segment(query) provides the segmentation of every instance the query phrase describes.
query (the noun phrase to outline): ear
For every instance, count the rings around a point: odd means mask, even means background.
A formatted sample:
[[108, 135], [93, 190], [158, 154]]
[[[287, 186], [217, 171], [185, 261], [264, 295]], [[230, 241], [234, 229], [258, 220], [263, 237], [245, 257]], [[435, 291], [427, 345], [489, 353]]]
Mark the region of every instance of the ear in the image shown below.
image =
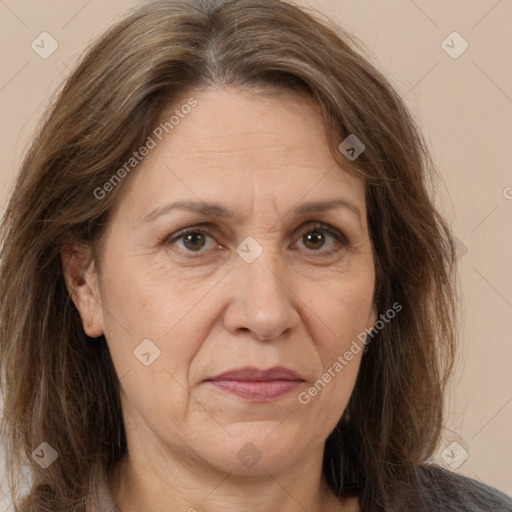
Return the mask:
[[98, 284], [98, 277], [92, 257], [92, 252], [91, 247], [83, 244], [74, 244], [61, 250], [61, 257], [65, 282], [67, 288], [72, 300], [79, 312], [82, 322], [83, 328], [87, 335], [91, 337], [100, 337], [103, 333], [103, 318], [100, 294]]
[[376, 322], [378, 317], [377, 313], [377, 309], [375, 304], [373, 304], [368, 319], [367, 326], [366, 324], [367, 329], [372, 330], [375, 325]]

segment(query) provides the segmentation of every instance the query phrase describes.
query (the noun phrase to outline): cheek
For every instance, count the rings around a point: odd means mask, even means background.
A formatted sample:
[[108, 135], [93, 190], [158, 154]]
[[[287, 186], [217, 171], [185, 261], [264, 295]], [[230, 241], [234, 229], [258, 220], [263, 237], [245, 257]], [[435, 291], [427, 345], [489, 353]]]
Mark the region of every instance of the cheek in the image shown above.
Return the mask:
[[333, 280], [315, 293], [308, 307], [312, 334], [315, 340], [322, 367], [317, 377], [317, 386], [311, 390], [311, 397], [332, 411], [333, 416], [341, 415], [354, 386], [364, 350], [364, 341], [367, 331], [372, 325], [371, 317], [373, 290], [372, 272], [361, 273], [361, 277], [352, 279], [341, 278]]
[[309, 308], [316, 314], [318, 327], [328, 334], [316, 338], [326, 352], [338, 355], [340, 351], [345, 349], [361, 332], [370, 327], [374, 284], [372, 268], [352, 275], [345, 274], [324, 282], [312, 289], [310, 295], [311, 299]]
[[316, 319], [316, 329], [319, 334], [316, 338], [316, 348], [321, 362], [321, 366], [314, 378], [302, 391], [298, 397], [298, 401], [304, 409], [303, 413], [307, 417], [313, 417], [322, 431], [321, 438], [327, 437], [344, 413], [355, 385], [364, 352], [364, 345], [362, 336], [367, 325], [368, 317], [371, 307], [371, 294], [360, 293], [363, 289], [359, 288], [356, 292], [347, 286], [344, 293], [337, 293], [330, 296], [326, 295], [316, 303], [322, 305], [320, 317], [326, 322]]
[[106, 259], [102, 275], [102, 300], [104, 308], [107, 312], [107, 323], [109, 328], [116, 331], [121, 327], [132, 336], [154, 337], [160, 339], [172, 330], [193, 306], [193, 301], [198, 291], [196, 286], [184, 286], [180, 279], [181, 269], [177, 266], [163, 265], [159, 255], [135, 254], [127, 255], [112, 242], [114, 246]]
[[[162, 264], [162, 258], [150, 258], [139, 256], [121, 259], [112, 254], [103, 270], [102, 293], [105, 321], [105, 334], [118, 376], [130, 375], [130, 380], [125, 381], [127, 394], [150, 394], [151, 398], [168, 396], [171, 388], [176, 395], [180, 395], [180, 385], [187, 388], [190, 365], [207, 336], [216, 315], [218, 302], [215, 289], [208, 293], [212, 286], [211, 280], [190, 276], [185, 279], [183, 269]], [[133, 388], [128, 388], [131, 379], [135, 384]]]

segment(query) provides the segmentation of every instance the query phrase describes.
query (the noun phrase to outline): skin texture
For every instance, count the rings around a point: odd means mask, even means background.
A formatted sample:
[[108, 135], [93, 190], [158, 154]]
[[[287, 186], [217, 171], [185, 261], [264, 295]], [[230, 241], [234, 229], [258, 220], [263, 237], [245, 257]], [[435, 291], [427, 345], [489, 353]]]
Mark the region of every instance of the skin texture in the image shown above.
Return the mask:
[[[337, 500], [320, 474], [324, 442], [343, 413], [354, 386], [361, 359], [362, 350], [306, 405], [300, 403], [297, 395], [311, 387], [364, 330], [372, 327], [376, 318], [372, 305], [374, 266], [367, 224], [364, 184], [341, 169], [330, 154], [320, 114], [310, 100], [297, 94], [259, 96], [235, 90], [210, 88], [193, 95], [198, 104], [148, 155], [124, 181], [105, 234], [100, 265], [85, 266], [89, 248], [77, 245], [73, 254], [64, 257], [66, 281], [89, 337], [105, 335], [121, 385], [121, 397], [129, 451], [112, 476], [111, 489], [115, 503], [123, 512], [174, 510], [293, 511], [358, 510], [357, 499]], [[268, 403], [254, 403], [214, 388], [204, 380], [230, 369], [251, 366], [266, 369], [280, 364], [299, 373], [305, 381], [289, 394]], [[182, 210], [171, 211], [145, 223], [143, 219], [157, 208], [176, 201], [215, 201], [235, 211], [235, 218], [206, 217]], [[295, 217], [292, 210], [303, 203], [343, 198], [361, 210], [360, 220], [350, 209], [342, 207]], [[161, 354], [147, 367], [133, 354], [144, 339], [151, 339]], [[264, 251], [250, 264], [237, 253], [236, 248], [250, 235]], [[188, 242], [179, 232], [187, 227], [206, 229], [208, 234]], [[326, 231], [316, 232], [321, 222], [344, 234], [349, 245], [345, 246]], [[260, 460], [249, 468], [238, 455], [243, 447]]]

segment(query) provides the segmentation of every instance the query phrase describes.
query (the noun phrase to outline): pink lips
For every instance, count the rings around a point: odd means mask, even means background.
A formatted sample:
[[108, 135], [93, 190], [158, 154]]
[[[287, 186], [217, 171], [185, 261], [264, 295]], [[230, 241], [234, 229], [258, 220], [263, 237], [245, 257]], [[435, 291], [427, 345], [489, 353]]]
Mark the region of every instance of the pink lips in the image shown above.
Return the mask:
[[275, 367], [264, 371], [254, 367], [246, 367], [228, 371], [211, 378], [206, 381], [219, 390], [236, 395], [249, 401], [258, 402], [268, 402], [279, 398], [289, 393], [300, 384], [305, 381], [297, 373], [289, 369], [282, 367]]

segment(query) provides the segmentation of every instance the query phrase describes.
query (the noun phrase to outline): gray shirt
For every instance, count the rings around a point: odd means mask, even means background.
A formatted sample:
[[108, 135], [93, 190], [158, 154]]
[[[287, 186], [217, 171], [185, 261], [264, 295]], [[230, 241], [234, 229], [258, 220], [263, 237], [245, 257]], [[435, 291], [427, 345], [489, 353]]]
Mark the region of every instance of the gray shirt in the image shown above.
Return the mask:
[[420, 473], [423, 488], [422, 495], [425, 512], [496, 512], [512, 512], [512, 499], [505, 494], [476, 480], [453, 473], [433, 465], [423, 467]]
[[[400, 508], [400, 512], [512, 512], [512, 499], [500, 491], [476, 480], [453, 473], [434, 465], [420, 467], [419, 476], [421, 489], [420, 494], [421, 508], [412, 510], [406, 507]], [[103, 501], [99, 509], [103, 512], [121, 512], [112, 502], [109, 492], [104, 488], [103, 493]]]

